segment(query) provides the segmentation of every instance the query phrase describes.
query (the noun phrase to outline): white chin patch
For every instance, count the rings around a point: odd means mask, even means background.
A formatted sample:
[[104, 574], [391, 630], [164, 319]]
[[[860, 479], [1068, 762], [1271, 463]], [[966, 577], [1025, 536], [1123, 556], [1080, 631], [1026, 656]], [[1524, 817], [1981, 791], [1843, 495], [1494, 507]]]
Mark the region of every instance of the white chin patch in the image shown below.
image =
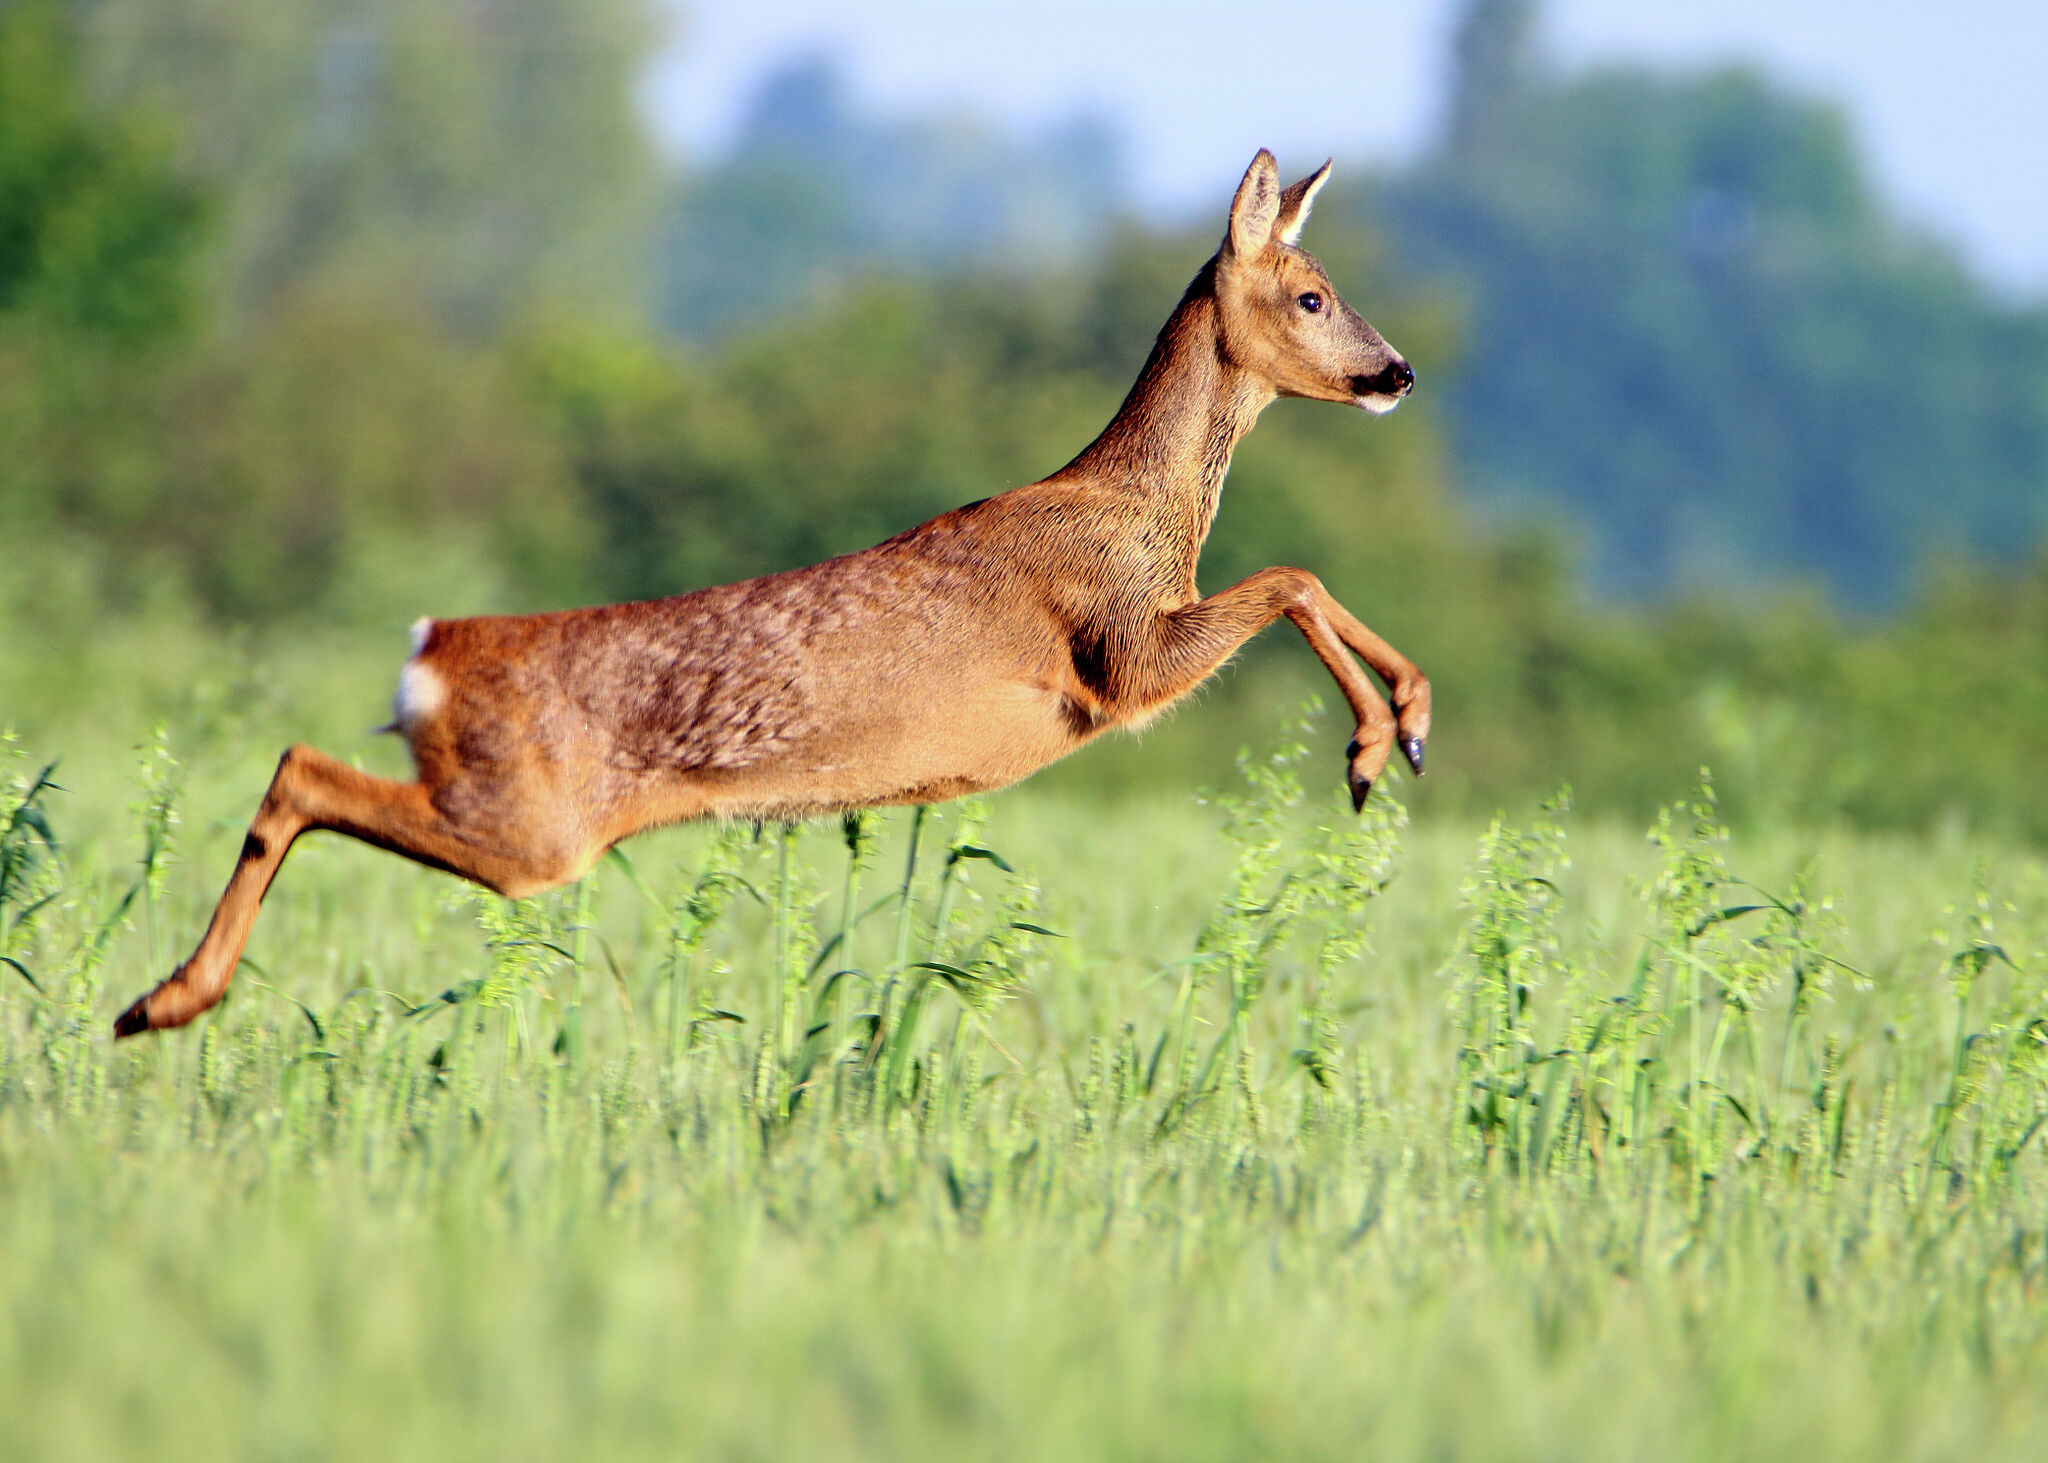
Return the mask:
[[1355, 404], [1363, 410], [1376, 415], [1383, 415], [1392, 412], [1400, 402], [1401, 397], [1374, 393], [1355, 397]]

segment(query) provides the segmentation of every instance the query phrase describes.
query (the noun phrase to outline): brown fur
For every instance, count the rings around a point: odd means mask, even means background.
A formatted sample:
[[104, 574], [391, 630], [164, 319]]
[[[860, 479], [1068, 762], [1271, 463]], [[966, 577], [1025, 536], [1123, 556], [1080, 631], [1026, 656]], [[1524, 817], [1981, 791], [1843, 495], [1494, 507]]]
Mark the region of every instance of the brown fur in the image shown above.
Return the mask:
[[[1413, 383], [1404, 363], [1335, 293], [1318, 263], [1288, 243], [1325, 169], [1282, 193], [1270, 153], [1260, 152], [1237, 192], [1224, 245], [1188, 289], [1113, 422], [1077, 459], [1048, 479], [942, 515], [871, 549], [822, 564], [661, 600], [556, 613], [430, 622], [407, 670], [398, 728], [410, 742], [418, 780], [406, 784], [366, 775], [306, 746], [286, 751], [213, 919], [192, 958], [116, 1021], [118, 1034], [179, 1025], [214, 1005], [225, 991], [264, 893], [295, 838], [309, 829], [335, 830], [517, 897], [578, 878], [613, 844], [647, 827], [703, 816], [783, 819], [864, 806], [929, 802], [1010, 784], [1114, 727], [1139, 723], [1190, 691], [1274, 618], [1291, 618], [1337, 681], [1358, 720], [1348, 777], [1360, 803], [1399, 738], [1418, 771], [1430, 717], [1427, 679], [1299, 568], [1270, 568], [1206, 600], [1197, 596], [1196, 567], [1235, 444], [1277, 394], [1387, 407]], [[1361, 656], [1389, 687], [1391, 710], [1352, 657]], [[1308, 290], [1325, 300], [1319, 313], [1298, 304]]]

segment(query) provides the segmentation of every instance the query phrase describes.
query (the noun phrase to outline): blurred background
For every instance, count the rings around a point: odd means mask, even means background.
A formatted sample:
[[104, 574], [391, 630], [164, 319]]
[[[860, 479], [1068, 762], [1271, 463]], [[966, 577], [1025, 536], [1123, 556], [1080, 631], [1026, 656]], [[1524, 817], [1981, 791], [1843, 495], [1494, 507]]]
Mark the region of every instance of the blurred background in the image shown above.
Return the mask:
[[[371, 739], [413, 619], [673, 593], [865, 546], [941, 510], [1051, 473], [1108, 420], [1183, 286], [1216, 245], [1232, 185], [1258, 145], [1274, 146], [1289, 178], [1337, 160], [1304, 242], [1420, 373], [1418, 396], [1385, 422], [1295, 401], [1276, 405], [1240, 452], [1202, 573], [1210, 590], [1270, 563], [1300, 563], [1433, 674], [1439, 711], [1422, 809], [1481, 812], [1573, 785], [1582, 804], [1638, 817], [1713, 766], [1733, 818], [2048, 837], [2048, 182], [2047, 12], [2035, 5], [1800, 2], [1737, 13], [1704, 0], [1449, 0], [1338, 13], [1204, 4], [665, 3], [661, 0], [0, 0], [0, 718], [86, 781], [163, 722], [186, 759], [235, 766], [299, 737], [395, 771], [402, 751]], [[1100, 796], [1216, 783], [1323, 675], [1284, 626], [1162, 728], [1082, 753], [1042, 781]]]

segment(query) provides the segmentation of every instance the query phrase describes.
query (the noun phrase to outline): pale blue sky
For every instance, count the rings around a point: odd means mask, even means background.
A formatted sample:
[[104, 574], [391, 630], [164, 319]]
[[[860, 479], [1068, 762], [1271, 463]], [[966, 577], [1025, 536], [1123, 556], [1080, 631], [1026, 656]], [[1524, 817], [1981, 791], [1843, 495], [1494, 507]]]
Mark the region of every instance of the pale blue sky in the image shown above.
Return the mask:
[[[856, 96], [882, 112], [961, 108], [1024, 128], [1085, 107], [1115, 119], [1127, 139], [1143, 207], [1167, 212], [1220, 204], [1256, 146], [1274, 146], [1286, 168], [1398, 158], [1427, 135], [1438, 113], [1444, 44], [1458, 7], [1454, 0], [1293, 7], [1194, 0], [1055, 0], [997, 5], [918, 0], [700, 0], [681, 6], [675, 37], [648, 82], [647, 100], [663, 138], [684, 155], [715, 155], [760, 71], [793, 50], [825, 46], [843, 56]], [[2048, 0], [1778, 0], [1550, 0], [1545, 31], [1551, 52], [1569, 65], [1625, 57], [1680, 65], [1739, 58], [1757, 61], [1846, 105], [1888, 194], [1910, 213], [1960, 243], [1986, 275], [2024, 295], [2048, 295]]]

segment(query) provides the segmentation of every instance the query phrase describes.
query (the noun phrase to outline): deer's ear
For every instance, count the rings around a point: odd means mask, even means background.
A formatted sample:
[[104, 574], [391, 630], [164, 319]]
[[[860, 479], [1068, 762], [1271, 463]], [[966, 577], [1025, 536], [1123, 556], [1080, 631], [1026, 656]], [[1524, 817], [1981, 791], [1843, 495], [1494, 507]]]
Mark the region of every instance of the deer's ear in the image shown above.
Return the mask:
[[1280, 241], [1290, 246], [1298, 243], [1303, 227], [1309, 216], [1315, 197], [1327, 180], [1331, 170], [1332, 160], [1327, 160], [1315, 173], [1287, 187], [1281, 195], [1274, 233]]
[[1280, 192], [1276, 162], [1270, 151], [1262, 148], [1254, 158], [1237, 191], [1231, 209], [1226, 249], [1241, 258], [1250, 258], [1266, 248], [1271, 239], [1280, 208]]

